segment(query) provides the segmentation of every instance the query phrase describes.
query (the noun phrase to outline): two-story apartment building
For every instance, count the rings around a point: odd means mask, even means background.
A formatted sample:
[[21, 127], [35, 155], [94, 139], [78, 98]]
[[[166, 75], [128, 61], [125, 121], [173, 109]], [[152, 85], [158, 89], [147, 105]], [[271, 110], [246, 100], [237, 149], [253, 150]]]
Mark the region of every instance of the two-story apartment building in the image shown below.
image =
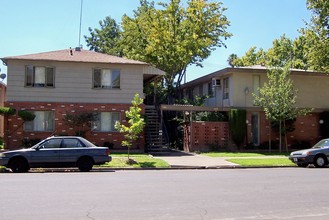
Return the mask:
[[[226, 68], [204, 76], [187, 83], [182, 86], [182, 90], [185, 97], [192, 98], [197, 95], [206, 95], [210, 98], [206, 98], [205, 106], [216, 107], [220, 110], [235, 108], [247, 110], [247, 127], [248, 131], [247, 138], [248, 143], [255, 145], [259, 145], [269, 141], [270, 130], [269, 121], [267, 120], [263, 111], [260, 107], [254, 105], [254, 100], [253, 93], [258, 93], [258, 88], [264, 84], [267, 80], [267, 68], [259, 65], [250, 67]], [[329, 75], [324, 73], [292, 69], [291, 72], [291, 78], [294, 84], [294, 88], [298, 90], [297, 99], [297, 107], [304, 108], [312, 108], [313, 112], [305, 116], [298, 118], [295, 123], [295, 131], [288, 135], [290, 145], [294, 142], [307, 141], [312, 144], [321, 138], [319, 131], [320, 123], [329, 123], [320, 119], [319, 113], [329, 109], [329, 102], [326, 101], [329, 94]], [[272, 140], [279, 138], [271, 131]]]
[[[8, 68], [7, 92], [5, 106], [20, 110], [26, 110], [34, 113], [36, 117], [33, 121], [24, 122], [17, 114], [8, 117], [6, 122], [7, 142], [7, 148], [20, 148], [23, 140], [42, 139], [52, 135], [75, 135], [75, 128], [67, 124], [63, 119], [67, 114], [93, 113], [97, 115], [97, 120], [92, 123], [91, 130], [86, 133], [86, 138], [98, 145], [102, 145], [106, 142], [114, 143], [114, 148], [120, 148], [123, 135], [115, 131], [114, 127], [115, 121], [126, 122], [125, 111], [129, 109], [132, 100], [136, 92], [142, 98], [144, 84], [164, 73], [144, 62], [136, 61], [76, 48], [26, 55], [1, 58]], [[142, 134], [135, 147], [142, 149], [144, 145], [144, 138]]]

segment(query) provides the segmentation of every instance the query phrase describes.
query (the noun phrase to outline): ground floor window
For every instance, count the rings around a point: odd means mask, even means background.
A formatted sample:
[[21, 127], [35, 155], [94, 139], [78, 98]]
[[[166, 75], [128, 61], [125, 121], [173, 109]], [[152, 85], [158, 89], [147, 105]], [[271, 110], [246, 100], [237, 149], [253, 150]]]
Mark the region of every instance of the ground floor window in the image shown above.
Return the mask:
[[116, 131], [115, 127], [114, 126], [116, 122], [120, 120], [120, 113], [118, 112], [100, 112], [99, 114], [98, 112], [97, 120], [94, 124], [93, 129], [94, 131], [105, 132], [111, 132]]
[[35, 115], [36, 116], [33, 121], [28, 121], [24, 123], [24, 130], [27, 131], [54, 131], [54, 121], [55, 115], [53, 111], [33, 111], [33, 112]]

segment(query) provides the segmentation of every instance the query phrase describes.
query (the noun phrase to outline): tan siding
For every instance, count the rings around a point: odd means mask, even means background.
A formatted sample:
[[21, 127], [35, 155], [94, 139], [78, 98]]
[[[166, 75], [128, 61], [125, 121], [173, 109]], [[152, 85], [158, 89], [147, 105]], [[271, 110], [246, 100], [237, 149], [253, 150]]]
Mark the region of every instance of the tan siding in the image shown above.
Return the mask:
[[[34, 62], [8, 61], [8, 86], [7, 101], [31, 101], [64, 102], [102, 103], [130, 103], [135, 93], [143, 94], [143, 65], [123, 65], [87, 64], [75, 63], [53, 62]], [[55, 88], [28, 88], [24, 87], [25, 65], [47, 66], [51, 66], [55, 67]], [[92, 68], [100, 68], [119, 69], [121, 72], [120, 85], [120, 89], [92, 89]]]

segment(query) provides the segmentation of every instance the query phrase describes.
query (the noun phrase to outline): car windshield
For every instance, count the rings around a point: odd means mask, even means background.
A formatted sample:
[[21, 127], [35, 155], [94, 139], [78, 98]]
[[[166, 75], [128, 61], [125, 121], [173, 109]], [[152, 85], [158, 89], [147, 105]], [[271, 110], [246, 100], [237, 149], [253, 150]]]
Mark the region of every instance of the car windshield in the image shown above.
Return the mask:
[[313, 146], [313, 148], [320, 148], [329, 147], [329, 139], [324, 139], [326, 140], [322, 140], [318, 142], [318, 143]]

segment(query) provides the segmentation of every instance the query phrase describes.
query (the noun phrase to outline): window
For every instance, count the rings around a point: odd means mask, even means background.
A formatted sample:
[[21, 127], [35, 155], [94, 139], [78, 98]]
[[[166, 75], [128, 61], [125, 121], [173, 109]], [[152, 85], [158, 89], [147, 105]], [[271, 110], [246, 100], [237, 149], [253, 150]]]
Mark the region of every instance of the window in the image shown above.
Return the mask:
[[229, 78], [224, 78], [223, 81], [223, 99], [229, 99]]
[[94, 131], [108, 132], [112, 132], [117, 130], [114, 127], [115, 123], [120, 120], [120, 113], [118, 112], [102, 112], [98, 114], [98, 119], [94, 124]]
[[24, 124], [24, 130], [27, 131], [53, 131], [54, 129], [54, 112], [52, 111], [36, 111], [32, 112], [36, 115], [35, 119], [32, 121], [26, 121]]
[[28, 87], [54, 87], [54, 68], [52, 67], [40, 67], [28, 65], [27, 67], [26, 65], [25, 78], [25, 86]]
[[93, 69], [93, 88], [120, 88], [120, 70], [101, 69]]
[[253, 93], [258, 96], [259, 96], [260, 79], [260, 76], [258, 75], [253, 75]]
[[42, 143], [39, 147], [39, 149], [47, 149], [60, 148], [61, 143], [61, 139], [51, 139], [53, 140], [48, 140]]
[[214, 95], [214, 88], [211, 81], [210, 83], [209, 81], [208, 86], [208, 95], [209, 97], [213, 97]]
[[63, 139], [62, 146], [62, 148], [78, 148], [85, 147], [85, 145], [84, 145], [77, 139], [69, 139], [65, 138], [67, 139]]

